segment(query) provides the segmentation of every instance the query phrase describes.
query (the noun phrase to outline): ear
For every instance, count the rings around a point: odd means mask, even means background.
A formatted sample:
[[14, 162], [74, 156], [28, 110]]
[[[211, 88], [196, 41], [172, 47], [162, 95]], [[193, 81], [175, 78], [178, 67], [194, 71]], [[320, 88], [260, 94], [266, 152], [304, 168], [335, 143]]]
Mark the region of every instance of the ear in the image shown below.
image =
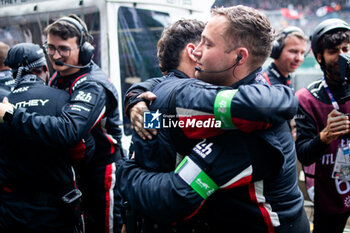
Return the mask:
[[193, 53], [196, 47], [193, 43], [190, 43], [186, 45], [186, 52], [188, 56], [192, 61], [196, 62], [196, 58]]
[[322, 62], [322, 57], [321, 53], [317, 53], [316, 57], [318, 62], [321, 64]]
[[48, 67], [49, 66], [45, 65], [44, 66], [43, 65], [40, 73], [33, 73], [38, 76], [47, 84], [49, 78]]
[[247, 48], [243, 47], [239, 48], [238, 47], [236, 54], [238, 54], [237, 57], [240, 56], [240, 59], [238, 61], [238, 65], [246, 63], [249, 56], [249, 52]]
[[43, 71], [46, 72], [50, 71], [49, 70], [47, 65], [44, 65], [43, 67]]

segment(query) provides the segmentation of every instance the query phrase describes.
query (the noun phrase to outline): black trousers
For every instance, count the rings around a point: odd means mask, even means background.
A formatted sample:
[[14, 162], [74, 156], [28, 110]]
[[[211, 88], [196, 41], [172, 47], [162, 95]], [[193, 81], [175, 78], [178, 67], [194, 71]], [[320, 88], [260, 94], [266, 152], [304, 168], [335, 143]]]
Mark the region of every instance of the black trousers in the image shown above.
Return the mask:
[[343, 233], [347, 220], [350, 214], [350, 212], [348, 212], [340, 214], [330, 214], [322, 212], [317, 205], [315, 205], [314, 210], [314, 228], [313, 233]]
[[280, 227], [278, 227], [275, 229], [276, 233], [309, 233], [310, 231], [310, 225], [309, 221], [307, 217], [304, 209], [302, 209], [295, 219], [290, 222], [287, 223]]
[[[105, 164], [91, 164], [94, 166], [87, 166], [80, 170], [79, 179], [78, 178], [79, 187], [83, 193], [82, 202], [85, 219], [86, 229], [86, 233], [109, 233], [120, 232], [122, 222], [120, 212], [115, 209], [116, 200], [115, 199], [116, 194], [115, 179], [115, 163]], [[119, 204], [120, 200], [116, 203]]]
[[28, 195], [8, 192], [2, 192], [0, 199], [0, 233], [7, 233], [24, 232], [29, 233], [74, 233], [76, 229], [77, 223], [71, 213], [62, 204], [58, 205], [58, 204], [49, 205], [45, 202], [40, 203], [40, 198], [31, 200]]

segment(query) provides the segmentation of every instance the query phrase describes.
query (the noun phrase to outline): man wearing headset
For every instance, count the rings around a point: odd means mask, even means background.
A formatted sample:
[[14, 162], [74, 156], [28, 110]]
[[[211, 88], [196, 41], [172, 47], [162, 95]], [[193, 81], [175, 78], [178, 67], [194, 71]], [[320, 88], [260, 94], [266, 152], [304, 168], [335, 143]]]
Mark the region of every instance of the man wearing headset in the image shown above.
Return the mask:
[[[344, 21], [339, 19], [327, 19], [319, 24], [315, 29], [311, 39], [312, 50], [317, 61], [320, 65], [324, 75], [323, 78], [310, 84], [307, 88], [300, 89], [296, 94], [299, 100], [299, 108], [296, 116], [297, 136], [296, 143], [298, 159], [304, 165], [308, 166], [314, 163], [315, 167], [314, 182], [314, 233], [342, 233], [350, 213], [350, 207], [349, 202], [350, 198], [349, 165], [348, 156], [350, 124], [349, 117], [344, 114], [350, 113], [350, 104], [349, 100], [350, 92], [350, 86], [348, 80], [340, 74], [346, 70], [340, 69], [339, 61], [345, 53], [350, 53], [350, 25]], [[346, 69], [349, 67], [342, 67]]]
[[[72, 166], [74, 158], [67, 147], [56, 147], [47, 144], [43, 141], [30, 137], [12, 129], [5, 124], [1, 124], [0, 167], [0, 231], [5, 233], [16, 232], [60, 232], [79, 233], [83, 228], [80, 201], [81, 192], [77, 189], [74, 171]], [[35, 112], [42, 114], [56, 116], [60, 115], [62, 108], [70, 98], [69, 94], [62, 90], [51, 88], [45, 85], [47, 80], [48, 70], [44, 53], [38, 45], [29, 43], [18, 43], [10, 49], [4, 63], [12, 69], [16, 83], [12, 92], [6, 97], [16, 106], [25, 106], [28, 112]], [[84, 144], [91, 147], [89, 151], [93, 154], [94, 140], [90, 137], [85, 137], [90, 144]], [[83, 147], [79, 146], [71, 149], [73, 153], [77, 153]], [[80, 151], [84, 153], [85, 149]]]
[[282, 84], [290, 86], [291, 82], [291, 78], [290, 73], [294, 72], [300, 66], [304, 59], [308, 38], [300, 28], [293, 26], [289, 26], [282, 30], [278, 35], [276, 40], [274, 41], [272, 51], [270, 57], [274, 59], [268, 67], [264, 71], [264, 76], [267, 81], [272, 85], [277, 84]]
[[[263, 130], [257, 133], [246, 133], [235, 131], [227, 131], [223, 134], [210, 134], [199, 129], [194, 129], [197, 137], [209, 137], [196, 144], [192, 150], [187, 151], [186, 136], [175, 133], [175, 137], [163, 137], [167, 130], [161, 129], [156, 140], [162, 141], [171, 151], [174, 147], [178, 153], [186, 156], [173, 173], [169, 167], [161, 172], [150, 171], [130, 160], [119, 166], [117, 173], [117, 182], [122, 194], [127, 199], [130, 206], [160, 223], [177, 223], [181, 225], [183, 220], [190, 220], [199, 215], [206, 220], [201, 225], [206, 230], [198, 232], [308, 232], [308, 223], [303, 208], [303, 199], [296, 182], [295, 163], [296, 158], [291, 136], [286, 129], [287, 126], [285, 122], [268, 130]], [[210, 83], [239, 89], [238, 94], [243, 90], [252, 86], [247, 84], [266, 82], [262, 76], [260, 67], [270, 52], [272, 40], [272, 29], [266, 17], [254, 9], [242, 6], [213, 9], [213, 16], [205, 27], [201, 37], [201, 41], [192, 54], [189, 47], [185, 48], [184, 53], [196, 61], [195, 77]], [[167, 114], [173, 112], [205, 117], [211, 104], [201, 106], [199, 99], [203, 102], [210, 100], [210, 93], [220, 88], [203, 83], [195, 79], [176, 78], [169, 76], [152, 90], [158, 97], [150, 106], [151, 110], [161, 109]], [[228, 89], [216, 95], [218, 111], [213, 114], [221, 119], [220, 114], [230, 112], [226, 103], [238, 97], [227, 94], [233, 91]], [[160, 158], [153, 158], [174, 167], [175, 157], [169, 158], [171, 153], [166, 153]], [[241, 119], [253, 112], [239, 109], [233, 112]], [[251, 97], [255, 100], [247, 102], [254, 104], [256, 99], [262, 99], [251, 92], [244, 100]], [[227, 118], [234, 121], [236, 117], [231, 115]], [[175, 100], [176, 109], [172, 110], [172, 105]], [[148, 153], [138, 150], [135, 154], [137, 159], [138, 152]], [[169, 129], [170, 136], [174, 135]]]
[[[78, 173], [80, 188], [83, 194], [83, 204], [86, 220], [86, 232], [118, 232], [121, 225], [121, 219], [118, 213], [113, 214], [114, 206], [115, 163], [121, 156], [121, 131], [119, 127], [121, 123], [118, 110], [118, 101], [117, 92], [113, 84], [109, 82], [107, 76], [92, 60], [94, 49], [90, 42], [91, 38], [83, 21], [74, 14], [67, 17], [62, 17], [46, 27], [47, 40], [44, 45], [46, 51], [54, 68], [57, 72], [53, 74], [49, 82], [50, 86], [65, 90], [70, 94], [70, 101], [64, 106], [61, 116], [55, 117], [30, 114], [23, 108], [15, 109], [8, 122], [12, 128], [18, 129], [34, 138], [40, 138], [55, 146], [67, 146], [79, 141], [88, 131], [93, 135], [96, 145], [96, 149], [92, 158], [80, 164]], [[6, 105], [9, 110], [13, 107]]]

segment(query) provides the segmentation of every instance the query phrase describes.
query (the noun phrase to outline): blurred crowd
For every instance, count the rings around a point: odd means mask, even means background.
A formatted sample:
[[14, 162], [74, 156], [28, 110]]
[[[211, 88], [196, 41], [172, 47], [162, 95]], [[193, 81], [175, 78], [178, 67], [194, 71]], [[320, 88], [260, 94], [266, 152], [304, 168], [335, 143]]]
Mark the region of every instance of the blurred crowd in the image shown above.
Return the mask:
[[245, 0], [216, 0], [214, 4], [215, 5], [227, 6], [238, 5], [245, 5], [253, 7], [258, 9], [269, 10], [277, 10], [281, 8], [287, 8], [293, 5], [295, 9], [298, 9], [306, 11], [307, 10], [316, 10], [321, 7], [324, 6], [328, 6], [337, 5], [344, 6], [347, 4], [347, 0], [339, 0], [335, 1], [327, 0], [316, 0], [312, 1], [298, 0], [290, 0], [286, 1], [280, 0], [267, 0], [263, 1]]
[[268, 16], [274, 27], [278, 30], [287, 26], [297, 26], [303, 29], [307, 35], [311, 34], [315, 26], [325, 19], [330, 18], [341, 18], [348, 22], [350, 18], [350, 1], [342, 0], [333, 1], [329, 0], [316, 0], [312, 1], [296, 0], [267, 0], [263, 1], [245, 0], [216, 0], [213, 6], [225, 6], [244, 5], [263, 10], [266, 15]]

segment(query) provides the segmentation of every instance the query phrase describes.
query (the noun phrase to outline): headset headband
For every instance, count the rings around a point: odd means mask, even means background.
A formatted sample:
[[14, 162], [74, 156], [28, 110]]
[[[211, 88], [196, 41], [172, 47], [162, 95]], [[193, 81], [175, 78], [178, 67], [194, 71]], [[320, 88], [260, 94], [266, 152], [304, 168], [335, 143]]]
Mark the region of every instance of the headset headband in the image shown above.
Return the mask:
[[84, 35], [87, 35], [88, 41], [91, 36], [83, 26], [80, 22], [72, 17], [66, 17], [66, 16], [57, 20], [56, 22], [63, 21], [67, 22], [75, 26], [75, 28], [79, 30], [80, 34], [80, 44], [78, 45], [82, 46], [83, 42], [83, 39]]

